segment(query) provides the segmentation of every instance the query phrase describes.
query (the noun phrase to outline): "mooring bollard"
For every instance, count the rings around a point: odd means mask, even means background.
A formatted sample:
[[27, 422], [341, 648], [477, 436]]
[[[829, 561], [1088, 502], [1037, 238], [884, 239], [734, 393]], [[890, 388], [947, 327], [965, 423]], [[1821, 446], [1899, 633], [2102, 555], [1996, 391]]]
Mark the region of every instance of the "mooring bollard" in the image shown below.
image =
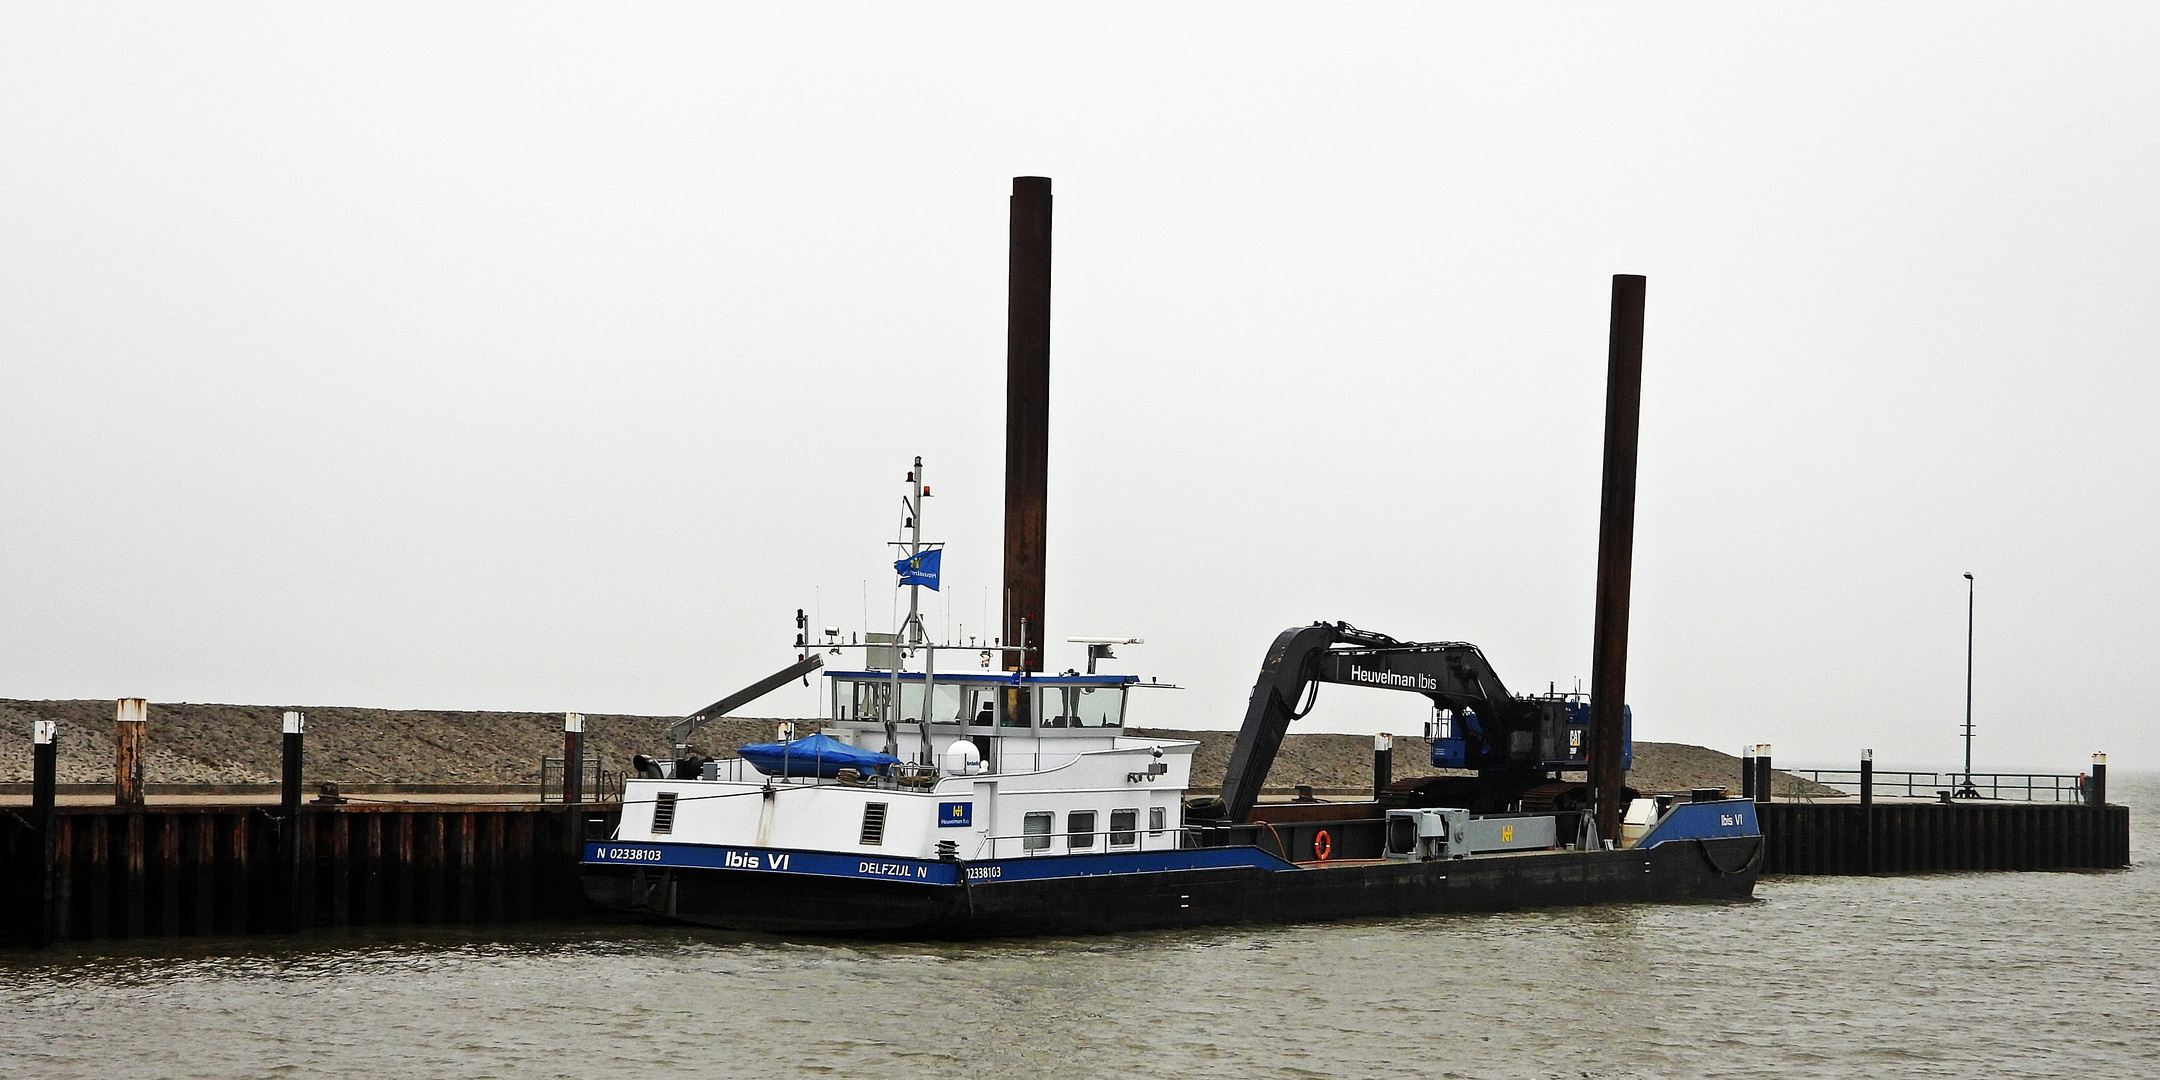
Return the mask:
[[142, 751], [147, 708], [145, 699], [117, 699], [115, 737], [115, 803], [124, 806], [140, 806], [144, 804]]
[[584, 718], [580, 713], [566, 712], [564, 716], [564, 729], [563, 797], [566, 804], [582, 803], [583, 787], [583, 750]]
[[52, 943], [56, 933], [57, 895], [56, 865], [57, 855], [57, 724], [40, 720], [32, 723], [33, 749], [33, 793], [31, 823], [39, 833], [41, 849], [37, 922], [31, 931], [32, 945], [43, 947]]
[[1874, 765], [1872, 748], [1864, 750], [1860, 765], [1860, 791], [1859, 796], [1862, 820], [1862, 874], [1874, 873], [1874, 821], [1873, 806], [1874, 800], [1873, 783]]
[[1392, 735], [1388, 733], [1379, 733], [1374, 738], [1373, 792], [1375, 800], [1381, 799], [1392, 781]]
[[1772, 788], [1773, 774], [1770, 744], [1759, 744], [1756, 748], [1755, 764], [1757, 772], [1756, 785], [1756, 800], [1765, 803], [1772, 801]]
[[1755, 783], [1756, 779], [1755, 762], [1756, 746], [1752, 744], [1744, 747], [1740, 761], [1741, 773], [1741, 798], [1752, 800], [1756, 798]]
[[2093, 753], [2092, 758], [2092, 776], [2089, 788], [2091, 805], [2102, 806], [2106, 805], [2106, 775], [2107, 765], [2105, 753]]

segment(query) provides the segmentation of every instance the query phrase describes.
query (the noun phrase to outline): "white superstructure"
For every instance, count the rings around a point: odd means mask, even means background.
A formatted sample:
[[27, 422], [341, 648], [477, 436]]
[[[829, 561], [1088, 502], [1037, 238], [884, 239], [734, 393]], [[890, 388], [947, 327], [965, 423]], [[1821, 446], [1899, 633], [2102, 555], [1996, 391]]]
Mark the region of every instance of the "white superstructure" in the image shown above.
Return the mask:
[[[830, 713], [822, 734], [858, 750], [887, 753], [901, 761], [883, 771], [845, 770], [838, 776], [768, 775], [742, 758], [712, 762], [711, 779], [629, 779], [616, 840], [970, 861], [1060, 854], [1109, 854], [1176, 849], [1195, 742], [1124, 735], [1124, 702], [1136, 679], [1120, 675], [927, 674], [918, 672], [828, 672]], [[773, 772], [811, 771], [798, 765]]]

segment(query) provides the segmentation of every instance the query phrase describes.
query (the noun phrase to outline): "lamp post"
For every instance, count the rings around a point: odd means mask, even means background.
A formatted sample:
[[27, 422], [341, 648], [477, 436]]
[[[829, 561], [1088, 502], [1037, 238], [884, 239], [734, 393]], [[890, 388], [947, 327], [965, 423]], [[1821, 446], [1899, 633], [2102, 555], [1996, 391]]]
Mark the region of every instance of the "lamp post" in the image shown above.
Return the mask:
[[1973, 728], [1972, 712], [1973, 694], [1974, 595], [1975, 585], [1974, 575], [1968, 572], [1963, 575], [1968, 584], [1968, 640], [1965, 719], [1964, 728], [1965, 755], [1964, 770], [1964, 783], [1957, 793], [1959, 797], [1978, 798], [1978, 793], [1972, 782], [1972, 750]]

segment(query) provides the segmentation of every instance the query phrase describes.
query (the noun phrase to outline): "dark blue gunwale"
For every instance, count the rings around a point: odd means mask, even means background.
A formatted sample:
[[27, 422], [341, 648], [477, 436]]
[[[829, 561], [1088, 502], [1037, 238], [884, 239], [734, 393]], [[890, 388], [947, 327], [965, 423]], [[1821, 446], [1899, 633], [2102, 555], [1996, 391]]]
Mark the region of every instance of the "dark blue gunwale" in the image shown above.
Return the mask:
[[1013, 881], [1250, 867], [1268, 871], [1296, 871], [1304, 868], [1255, 847], [1232, 847], [1028, 857], [964, 863], [789, 849], [645, 842], [587, 842], [583, 865], [672, 869], [702, 869], [847, 878], [927, 885], [956, 885], [964, 868], [972, 881]]

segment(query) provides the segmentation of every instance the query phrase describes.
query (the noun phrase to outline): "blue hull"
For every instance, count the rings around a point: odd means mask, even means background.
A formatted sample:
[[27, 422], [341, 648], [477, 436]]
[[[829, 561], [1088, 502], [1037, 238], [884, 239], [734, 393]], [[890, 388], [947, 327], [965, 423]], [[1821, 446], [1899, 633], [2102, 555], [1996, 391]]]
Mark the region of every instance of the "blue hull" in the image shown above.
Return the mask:
[[1642, 847], [1616, 851], [1556, 851], [1423, 862], [1375, 861], [1297, 865], [1256, 847], [1226, 847], [1118, 854], [1058, 855], [969, 863], [707, 845], [594, 843], [587, 846], [584, 879], [588, 899], [613, 910], [736, 930], [947, 937], [1073, 934], [1223, 924], [1292, 922], [1592, 904], [1730, 901], [1751, 898], [1763, 847], [1749, 805], [1744, 816], [1730, 804], [1698, 804], [1726, 808], [1721, 826], [1714, 813], [1647, 836]]

